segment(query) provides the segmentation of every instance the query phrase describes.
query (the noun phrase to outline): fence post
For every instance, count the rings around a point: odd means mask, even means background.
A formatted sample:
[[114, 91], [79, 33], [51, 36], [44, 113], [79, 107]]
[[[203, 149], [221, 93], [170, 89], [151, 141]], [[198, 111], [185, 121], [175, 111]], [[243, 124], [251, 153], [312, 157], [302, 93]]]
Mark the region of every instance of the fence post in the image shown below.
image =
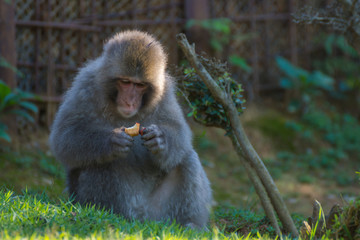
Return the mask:
[[[14, 2], [11, 0], [0, 0], [0, 79], [8, 84], [11, 88], [15, 88], [17, 86], [16, 81], [16, 72], [14, 71], [16, 67], [16, 59], [15, 36], [15, 13]], [[4, 62], [5, 61], [10, 64], [11, 68], [2, 66]]]
[[[296, 65], [298, 64], [297, 44], [296, 33], [297, 35], [296, 25], [293, 21], [293, 18], [290, 14], [289, 21], [289, 25], [290, 27], [289, 32], [290, 46], [291, 50], [291, 54], [290, 58], [292, 63]], [[291, 0], [288, 2], [289, 6], [289, 11], [291, 14], [295, 12], [295, 6], [294, 0]]]
[[[185, 14], [185, 18], [187, 21], [192, 19], [195, 20], [205, 20], [210, 18], [210, 9], [209, 0], [195, 0], [197, 1], [189, 0], [185, 0], [184, 4]], [[189, 40], [190, 41], [196, 43], [196, 47], [199, 51], [200, 54], [203, 51], [209, 53], [211, 49], [209, 43], [210, 36], [208, 32], [204, 29], [199, 26], [194, 26], [189, 29], [186, 29], [186, 34]]]
[[[251, 63], [253, 71], [252, 70], [253, 78], [253, 85], [252, 83], [254, 98], [259, 98], [260, 94], [260, 86], [259, 65], [259, 58], [258, 47], [259, 49], [258, 42], [257, 44], [258, 40], [256, 37], [251, 44], [252, 59], [252, 63]], [[249, 3], [249, 10], [251, 19], [250, 20], [250, 27], [251, 31], [253, 34], [257, 32], [256, 7], [256, 3], [255, 0], [250, 0]]]
[[[54, 67], [55, 61], [53, 56], [52, 47], [53, 32], [52, 28], [48, 28], [46, 32], [47, 42], [47, 50], [48, 56], [47, 71], [46, 75], [47, 81], [47, 92], [46, 94], [49, 100], [48, 100], [46, 109], [47, 119], [47, 124], [50, 129], [51, 124], [54, 119], [57, 108], [57, 107], [50, 99], [54, 97], [55, 95], [56, 83], [56, 79], [54, 76]], [[51, 22], [52, 14], [51, 15], [52, 7], [53, 2], [49, 0], [48, 2], [47, 0], [46, 10], [48, 14], [46, 21]]]

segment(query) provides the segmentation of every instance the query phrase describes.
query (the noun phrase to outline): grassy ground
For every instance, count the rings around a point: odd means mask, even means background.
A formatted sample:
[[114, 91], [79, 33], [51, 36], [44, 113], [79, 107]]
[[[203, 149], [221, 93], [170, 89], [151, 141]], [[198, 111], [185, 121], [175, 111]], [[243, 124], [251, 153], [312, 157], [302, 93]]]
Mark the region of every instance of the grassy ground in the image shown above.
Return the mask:
[[128, 221], [119, 216], [104, 210], [89, 206], [74, 205], [66, 199], [55, 201], [51, 200], [46, 194], [35, 194], [25, 191], [21, 195], [17, 195], [10, 191], [4, 190], [0, 190], [0, 239], [66, 239], [70, 238], [79, 239], [183, 239], [256, 239], [261, 235], [261, 239], [275, 239], [274, 232], [265, 218], [248, 211], [241, 211], [234, 209], [223, 210], [219, 209], [213, 214], [211, 223], [208, 230], [195, 230], [181, 227], [175, 223], [157, 222], [150, 222]]
[[[177, 226], [169, 226], [165, 224], [129, 222], [111, 214], [70, 205], [66, 199], [63, 169], [54, 159], [48, 149], [47, 142], [47, 131], [32, 131], [28, 138], [20, 140], [11, 146], [4, 147], [0, 154], [0, 183], [2, 203], [7, 202], [8, 206], [2, 205], [0, 223], [0, 238], [10, 239], [23, 236], [47, 235], [51, 238], [66, 238], [73, 236], [80, 238], [127, 238], [131, 239], [160, 237], [164, 239], [213, 238], [238, 238], [252, 233], [254, 238], [259, 230], [263, 238], [273, 237], [273, 230], [264, 216], [256, 194], [229, 140], [222, 129], [207, 128], [191, 123], [194, 134], [194, 145], [211, 182], [216, 203], [209, 228], [211, 232], [194, 232], [188, 229], [181, 229]], [[286, 155], [286, 151], [296, 152], [302, 142], [296, 139], [296, 134], [285, 126], [290, 117], [278, 111], [255, 107], [248, 107], [242, 119], [249, 138], [269, 169], [291, 213], [293, 213], [299, 228], [301, 221], [312, 214], [312, 206], [315, 199], [320, 201], [326, 214], [336, 202], [341, 205], [359, 196], [360, 190], [356, 174], [360, 167], [357, 154], [332, 164], [314, 165], [309, 158], [296, 159]], [[6, 193], [9, 189], [15, 192], [13, 197], [7, 197]], [[321, 141], [317, 141], [316, 146], [327, 145]], [[22, 194], [26, 188], [28, 193]], [[40, 194], [45, 192], [46, 196]]]

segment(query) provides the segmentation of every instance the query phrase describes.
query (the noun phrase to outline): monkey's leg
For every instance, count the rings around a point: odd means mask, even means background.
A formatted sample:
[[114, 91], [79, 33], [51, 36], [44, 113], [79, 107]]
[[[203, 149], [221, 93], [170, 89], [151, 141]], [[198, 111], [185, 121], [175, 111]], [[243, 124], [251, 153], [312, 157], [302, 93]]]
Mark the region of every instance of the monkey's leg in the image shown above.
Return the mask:
[[195, 164], [189, 165], [181, 165], [175, 168], [167, 174], [151, 195], [150, 201], [150, 209], [152, 218], [159, 220], [174, 220], [178, 223], [184, 226], [194, 228], [204, 228], [207, 222], [209, 213], [209, 206], [211, 202], [211, 192], [208, 181], [203, 170], [202, 169], [200, 163], [195, 162]]
[[171, 213], [178, 223], [186, 226], [204, 229], [208, 221], [209, 215], [209, 211], [212, 201], [211, 191], [209, 182], [203, 169], [196, 153], [192, 153], [184, 162], [184, 164], [179, 167], [179, 180], [177, 188], [171, 197]]

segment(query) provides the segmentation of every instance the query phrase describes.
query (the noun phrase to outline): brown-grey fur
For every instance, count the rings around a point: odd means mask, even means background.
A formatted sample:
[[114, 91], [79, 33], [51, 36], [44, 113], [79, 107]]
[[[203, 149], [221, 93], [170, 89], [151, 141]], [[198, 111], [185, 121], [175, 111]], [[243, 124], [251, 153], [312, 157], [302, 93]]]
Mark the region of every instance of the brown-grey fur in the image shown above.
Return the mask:
[[[210, 185], [197, 154], [192, 147], [192, 134], [175, 96], [173, 79], [165, 72], [166, 64], [166, 56], [160, 43], [148, 34], [137, 31], [126, 31], [116, 35], [105, 44], [102, 55], [89, 63], [79, 71], [71, 87], [67, 92], [56, 116], [50, 135], [50, 146], [56, 158], [63, 163], [67, 172], [67, 181], [69, 192], [75, 195], [75, 199], [81, 203], [96, 203], [128, 218], [176, 221], [184, 225], [204, 227], [208, 219], [209, 209], [212, 199]], [[117, 76], [126, 76], [135, 77], [150, 84], [150, 90], [143, 97], [143, 104], [136, 115], [127, 119], [117, 113], [114, 98], [116, 91], [114, 80]], [[128, 142], [132, 145], [128, 152], [118, 152], [121, 146], [113, 144], [114, 130], [122, 126], [131, 127], [136, 121], [143, 126], [155, 129], [155, 133], [162, 133], [161, 154], [153, 153], [149, 147], [144, 146], [144, 140], [138, 135]], [[123, 135], [115, 135], [122, 140], [127, 140]]]

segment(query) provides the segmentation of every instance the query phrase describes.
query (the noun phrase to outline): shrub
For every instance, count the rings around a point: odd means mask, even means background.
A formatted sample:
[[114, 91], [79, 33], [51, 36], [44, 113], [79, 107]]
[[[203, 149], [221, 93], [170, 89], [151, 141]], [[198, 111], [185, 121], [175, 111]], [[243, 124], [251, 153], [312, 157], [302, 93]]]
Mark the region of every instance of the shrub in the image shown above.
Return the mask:
[[0, 138], [8, 142], [11, 142], [11, 138], [7, 131], [8, 127], [4, 122], [4, 118], [9, 115], [13, 115], [24, 119], [30, 122], [34, 122], [34, 118], [32, 117], [31, 113], [37, 113], [38, 109], [36, 105], [28, 101], [37, 97], [33, 94], [16, 89], [13, 90], [7, 85], [4, 82], [0, 81]]

